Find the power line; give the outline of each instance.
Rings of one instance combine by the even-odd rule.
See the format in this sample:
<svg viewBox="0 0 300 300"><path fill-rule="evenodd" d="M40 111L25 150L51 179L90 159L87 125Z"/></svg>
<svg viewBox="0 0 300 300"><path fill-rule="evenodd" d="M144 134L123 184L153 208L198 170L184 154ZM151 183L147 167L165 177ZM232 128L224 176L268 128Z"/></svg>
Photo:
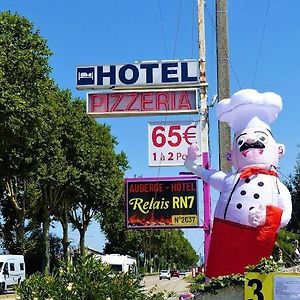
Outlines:
<svg viewBox="0 0 300 300"><path fill-rule="evenodd" d="M176 28L175 41L173 54L173 58L174 60L175 56L177 45L178 36L179 32L180 18L181 14L182 0L180 0L179 5L177 17L177 24Z"/></svg>
<svg viewBox="0 0 300 300"><path fill-rule="evenodd" d="M268 0L267 7L265 15L263 27L260 42L258 52L256 59L254 74L253 78L252 87L254 87L256 79L257 71L260 57L262 48L262 44L263 44L264 37L267 21L269 10L270 4L270 0Z"/></svg>
<svg viewBox="0 0 300 300"><path fill-rule="evenodd" d="M162 37L164 46L165 54L167 58L168 56L167 47L166 42L164 28L162 20L163 20L162 16L162 12L160 2L160 0L157 0L158 5L159 9L160 22L161 28Z"/></svg>
<svg viewBox="0 0 300 300"><path fill-rule="evenodd" d="M234 67L228 55L226 58L231 71L232 71L233 77L235 78L240 90L242 87L242 86L238 77L237 72L236 72ZM217 33L217 30L216 23L211 13L207 7L207 5L205 5L205 10L207 14L208 15L215 33Z"/></svg>
<svg viewBox="0 0 300 300"><path fill-rule="evenodd" d="M194 24L196 13L195 6L196 8L196 0L193 1L192 20L192 29L191 34L192 32L191 43L191 48L192 54L191 52L191 57L193 57L194 53L194 49L193 45L194 39Z"/></svg>

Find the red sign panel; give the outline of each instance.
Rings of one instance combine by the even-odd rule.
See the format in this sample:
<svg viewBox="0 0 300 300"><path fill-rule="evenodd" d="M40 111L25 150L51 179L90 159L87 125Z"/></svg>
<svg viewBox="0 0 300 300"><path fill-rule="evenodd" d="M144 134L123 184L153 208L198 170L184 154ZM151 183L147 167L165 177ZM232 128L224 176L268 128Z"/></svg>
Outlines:
<svg viewBox="0 0 300 300"><path fill-rule="evenodd" d="M183 89L177 90L142 91L133 91L105 93L95 92L87 94L87 113L95 117L119 116L146 115L173 114L178 114L197 113L198 102L197 89Z"/></svg>
<svg viewBox="0 0 300 300"><path fill-rule="evenodd" d="M162 228L166 228L199 227L197 191L197 177L193 176L184 176L180 177L148 178L128 178L125 180L126 194L126 227L129 229L137 229L141 228L145 229Z"/></svg>

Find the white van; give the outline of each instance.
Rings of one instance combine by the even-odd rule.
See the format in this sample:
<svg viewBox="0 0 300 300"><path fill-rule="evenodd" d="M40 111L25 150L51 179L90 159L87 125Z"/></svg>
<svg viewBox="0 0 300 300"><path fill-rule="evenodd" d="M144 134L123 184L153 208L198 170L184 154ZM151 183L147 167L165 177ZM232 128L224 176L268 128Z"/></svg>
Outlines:
<svg viewBox="0 0 300 300"><path fill-rule="evenodd" d="M127 273L136 274L137 270L136 266L137 264L136 259L129 256L130 255L110 254L106 254L104 255L96 255L97 258L100 258L103 263L105 263L109 264L114 271L118 271L120 272Z"/></svg>
<svg viewBox="0 0 300 300"><path fill-rule="evenodd" d="M2 293L17 284L20 284L25 278L25 267L24 256L22 255L0 255L0 293Z"/></svg>

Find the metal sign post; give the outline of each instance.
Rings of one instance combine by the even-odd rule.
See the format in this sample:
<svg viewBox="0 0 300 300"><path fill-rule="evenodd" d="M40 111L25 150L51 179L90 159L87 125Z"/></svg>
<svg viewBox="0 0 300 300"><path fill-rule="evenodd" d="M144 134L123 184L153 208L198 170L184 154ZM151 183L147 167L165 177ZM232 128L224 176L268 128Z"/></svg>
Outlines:
<svg viewBox="0 0 300 300"><path fill-rule="evenodd" d="M204 0L198 0L198 19L199 49L200 71L200 111L201 133L201 149L203 160L204 167L208 169L210 165L209 153L208 140L208 119L207 96L206 71L205 58L206 49L205 46L205 37L204 14ZM204 259L206 263L207 260L211 236L211 199L210 188L209 184L203 182L204 213Z"/></svg>

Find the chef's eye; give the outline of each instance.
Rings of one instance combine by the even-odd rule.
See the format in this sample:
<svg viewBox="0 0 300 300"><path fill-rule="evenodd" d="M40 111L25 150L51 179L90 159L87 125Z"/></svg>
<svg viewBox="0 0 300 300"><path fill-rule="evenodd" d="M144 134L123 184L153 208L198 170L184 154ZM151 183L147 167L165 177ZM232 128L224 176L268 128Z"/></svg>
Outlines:
<svg viewBox="0 0 300 300"><path fill-rule="evenodd" d="M245 138L241 137L237 140L237 145L240 146L245 142Z"/></svg>
<svg viewBox="0 0 300 300"><path fill-rule="evenodd" d="M257 140L265 144L268 142L268 137L266 135L262 134L258 134L257 136Z"/></svg>

